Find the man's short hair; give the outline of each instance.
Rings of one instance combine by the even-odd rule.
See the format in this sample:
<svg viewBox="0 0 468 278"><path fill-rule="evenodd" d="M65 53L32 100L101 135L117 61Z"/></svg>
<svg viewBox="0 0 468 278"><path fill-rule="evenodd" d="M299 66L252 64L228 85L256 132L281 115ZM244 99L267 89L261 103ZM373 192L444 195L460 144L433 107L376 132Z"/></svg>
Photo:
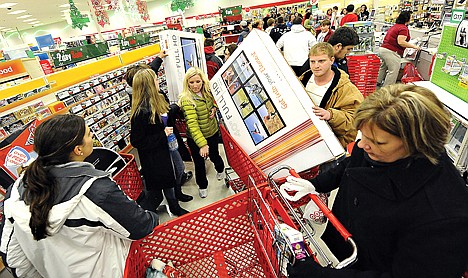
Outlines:
<svg viewBox="0 0 468 278"><path fill-rule="evenodd" d="M328 19L326 19L320 22L322 23L319 25L324 26L331 26L331 21Z"/></svg>
<svg viewBox="0 0 468 278"><path fill-rule="evenodd" d="M240 22L240 25L243 27L245 27L249 24L247 22L243 20L243 21Z"/></svg>
<svg viewBox="0 0 468 278"><path fill-rule="evenodd" d="M326 55L330 58L334 57L334 51L333 46L326 42L321 42L312 46L312 47L309 52L309 57L312 56L316 56L325 54Z"/></svg>
<svg viewBox="0 0 468 278"><path fill-rule="evenodd" d="M294 24L292 25L301 24L302 24L302 17L298 16L296 17L295 17L292 23Z"/></svg>
<svg viewBox="0 0 468 278"><path fill-rule="evenodd" d="M347 6L346 9L348 13L350 12L354 12L355 6L352 4L351 4Z"/></svg>
<svg viewBox="0 0 468 278"><path fill-rule="evenodd" d="M275 19L273 18L269 18L267 21L267 26L271 26L275 23Z"/></svg>
<svg viewBox="0 0 468 278"><path fill-rule="evenodd" d="M334 10L338 11L338 6L334 6L333 9Z"/></svg>
<svg viewBox="0 0 468 278"><path fill-rule="evenodd" d="M205 47L210 46L214 46L215 42L215 40L211 38L206 38L204 42L204 45Z"/></svg>
<svg viewBox="0 0 468 278"><path fill-rule="evenodd" d="M277 18L277 23L280 24L284 23L284 18L280 16L280 17Z"/></svg>
<svg viewBox="0 0 468 278"><path fill-rule="evenodd" d="M350 45L354 46L359 44L359 37L357 33L353 28L347 27L340 27L331 35L328 41L332 46L334 46L340 43L341 43L343 47L350 46Z"/></svg>

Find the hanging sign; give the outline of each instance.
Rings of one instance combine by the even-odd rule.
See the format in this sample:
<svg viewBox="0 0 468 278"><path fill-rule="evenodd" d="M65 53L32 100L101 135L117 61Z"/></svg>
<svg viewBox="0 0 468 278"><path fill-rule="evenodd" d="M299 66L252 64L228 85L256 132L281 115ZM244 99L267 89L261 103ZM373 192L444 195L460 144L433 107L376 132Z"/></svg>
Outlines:
<svg viewBox="0 0 468 278"><path fill-rule="evenodd" d="M97 57L99 57L104 55L109 54L109 49L107 43L97 43L95 44L87 45L71 48L65 50L52 52L50 53L53 61L54 67L60 67L74 63Z"/></svg>
<svg viewBox="0 0 468 278"><path fill-rule="evenodd" d="M26 70L21 60L11 60L4 62L0 63L0 80L4 78L21 74L23 75L26 74Z"/></svg>
<svg viewBox="0 0 468 278"><path fill-rule="evenodd" d="M222 8L220 11L223 20L230 22L231 21L243 20L242 19L242 6L240 5L237 6L225 8Z"/></svg>
<svg viewBox="0 0 468 278"><path fill-rule="evenodd" d="M49 61L50 60L46 59L44 60L40 60L39 62L44 73L46 75L50 74L54 72L52 66Z"/></svg>

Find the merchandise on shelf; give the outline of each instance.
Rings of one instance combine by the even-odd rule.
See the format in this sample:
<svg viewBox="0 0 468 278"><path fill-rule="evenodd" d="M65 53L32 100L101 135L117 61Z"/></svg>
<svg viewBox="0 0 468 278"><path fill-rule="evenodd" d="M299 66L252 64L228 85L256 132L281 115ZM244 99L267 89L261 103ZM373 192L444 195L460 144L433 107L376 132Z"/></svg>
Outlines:
<svg viewBox="0 0 468 278"><path fill-rule="evenodd" d="M374 37L375 25L370 21L360 21L356 22L350 22L345 24L345 26L353 28L358 33L359 37L359 44L354 47L352 52L356 54L359 53L373 53L375 46L375 35Z"/></svg>

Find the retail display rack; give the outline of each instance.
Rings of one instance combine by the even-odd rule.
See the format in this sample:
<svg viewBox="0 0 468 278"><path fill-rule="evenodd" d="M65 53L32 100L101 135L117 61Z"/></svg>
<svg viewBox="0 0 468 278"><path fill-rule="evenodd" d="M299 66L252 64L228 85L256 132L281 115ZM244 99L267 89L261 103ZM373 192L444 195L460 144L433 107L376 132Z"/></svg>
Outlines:
<svg viewBox="0 0 468 278"><path fill-rule="evenodd" d="M126 85L123 79L127 67L140 62L149 63L159 51L159 45L151 45L141 48L63 71L59 72L0 91L4 99L0 108L0 142L14 132L22 128L28 123L35 119L44 119L54 113L73 113L84 117L88 125L96 137L95 146L103 146L118 151L125 149L129 142L129 121L130 101L129 97L125 91ZM161 87L165 86L164 73L159 73L160 79L163 79Z"/></svg>
<svg viewBox="0 0 468 278"><path fill-rule="evenodd" d="M345 23L345 26L353 28L357 32L359 36L359 44L353 48L353 54L366 53L370 53L374 52L375 44L375 35L374 37L375 25L370 21L359 21L357 22L353 22Z"/></svg>

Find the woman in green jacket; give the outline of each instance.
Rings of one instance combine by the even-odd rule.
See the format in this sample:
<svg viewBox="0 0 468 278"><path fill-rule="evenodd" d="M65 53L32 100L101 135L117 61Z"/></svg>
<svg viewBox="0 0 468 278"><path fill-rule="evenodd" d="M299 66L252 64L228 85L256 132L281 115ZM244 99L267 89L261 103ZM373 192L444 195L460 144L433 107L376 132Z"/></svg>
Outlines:
<svg viewBox="0 0 468 278"><path fill-rule="evenodd" d="M207 197L207 193L208 181L206 177L205 160L208 156L214 164L217 174L217 179L220 180L224 179L224 163L219 154L218 147L219 130L217 121L215 116L217 108L214 102L214 98L210 90L207 76L200 68L192 67L187 72L184 78L183 90L180 95L179 103L185 117L187 126L187 142L191 152L195 167L195 173L196 181L199 187L199 194L201 198Z"/></svg>

